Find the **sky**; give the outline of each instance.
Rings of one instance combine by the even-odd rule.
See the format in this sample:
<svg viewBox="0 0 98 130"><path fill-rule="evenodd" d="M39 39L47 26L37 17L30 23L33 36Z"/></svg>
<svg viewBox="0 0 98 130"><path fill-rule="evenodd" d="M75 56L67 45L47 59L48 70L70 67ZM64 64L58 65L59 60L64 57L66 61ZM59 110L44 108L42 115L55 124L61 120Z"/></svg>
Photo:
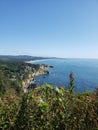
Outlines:
<svg viewBox="0 0 98 130"><path fill-rule="evenodd" d="M0 0L0 55L24 55L52 57L73 58L98 58L98 0Z"/></svg>

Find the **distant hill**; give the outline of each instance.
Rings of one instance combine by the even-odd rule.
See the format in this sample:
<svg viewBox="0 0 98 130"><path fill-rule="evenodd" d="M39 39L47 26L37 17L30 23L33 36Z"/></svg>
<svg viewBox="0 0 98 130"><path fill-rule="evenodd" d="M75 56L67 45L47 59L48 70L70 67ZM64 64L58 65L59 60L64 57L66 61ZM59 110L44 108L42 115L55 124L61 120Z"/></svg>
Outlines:
<svg viewBox="0 0 98 130"><path fill-rule="evenodd" d="M19 60L17 61L23 61L36 60L47 59L51 59L48 57L39 57L35 56L21 55L16 56L10 55L0 55L0 60L8 61L12 60L10 61L14 60L13 61Z"/></svg>

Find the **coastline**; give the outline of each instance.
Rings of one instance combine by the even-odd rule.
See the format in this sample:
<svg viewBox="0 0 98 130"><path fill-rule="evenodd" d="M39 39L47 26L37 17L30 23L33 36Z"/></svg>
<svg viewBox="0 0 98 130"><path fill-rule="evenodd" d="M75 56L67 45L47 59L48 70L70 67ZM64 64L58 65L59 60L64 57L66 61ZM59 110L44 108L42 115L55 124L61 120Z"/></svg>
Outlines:
<svg viewBox="0 0 98 130"><path fill-rule="evenodd" d="M33 86L33 85L37 86L37 83L34 81L36 81L35 76L44 75L45 74L49 74L49 72L46 68L46 65L40 65L39 63L39 69L34 72L31 71L28 75L28 78L26 80L22 81L22 85L24 93L28 92L29 89L28 89L30 85ZM38 61L40 60L36 60L34 62ZM29 62L32 63L32 62L33 61ZM48 65L47 68L49 67ZM32 88L33 90L33 87Z"/></svg>
<svg viewBox="0 0 98 130"><path fill-rule="evenodd" d="M35 60L25 61L25 63L33 63L43 61L48 60L46 59L42 59L38 60Z"/></svg>

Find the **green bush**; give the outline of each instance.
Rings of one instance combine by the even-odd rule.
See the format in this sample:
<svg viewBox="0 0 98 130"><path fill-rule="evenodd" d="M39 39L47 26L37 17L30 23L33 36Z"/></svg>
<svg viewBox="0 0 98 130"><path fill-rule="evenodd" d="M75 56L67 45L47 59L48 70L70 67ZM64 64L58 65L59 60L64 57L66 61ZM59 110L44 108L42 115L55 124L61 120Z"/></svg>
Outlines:
<svg viewBox="0 0 98 130"><path fill-rule="evenodd" d="M97 101L96 94L92 93L86 94L76 94L70 93L70 91L69 90L65 90L62 88L53 87L53 86L47 84L39 88L38 88L24 95L21 103L21 107L14 125L13 129L18 130L93 130L98 129L98 114L97 112L98 108L98 104L95 102Z"/></svg>
<svg viewBox="0 0 98 130"><path fill-rule="evenodd" d="M17 113L18 115L19 107L19 99L16 95L14 90L12 89L10 89L6 91L5 96L4 94L2 98L0 98L0 130L10 130L12 126L13 126L16 119Z"/></svg>

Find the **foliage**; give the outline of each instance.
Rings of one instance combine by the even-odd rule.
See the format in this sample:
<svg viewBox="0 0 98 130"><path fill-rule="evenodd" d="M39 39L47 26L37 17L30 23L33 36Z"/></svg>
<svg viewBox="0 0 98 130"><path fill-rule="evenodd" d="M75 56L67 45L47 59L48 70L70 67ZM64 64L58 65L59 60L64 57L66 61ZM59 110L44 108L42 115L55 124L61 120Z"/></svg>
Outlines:
<svg viewBox="0 0 98 130"><path fill-rule="evenodd" d="M73 89L74 77L73 73L71 72L69 77L70 81L67 90L64 90L64 88L60 88L52 86L53 85L46 84L27 93L22 95L21 92L21 80L23 80L27 78L29 74L33 69L38 70L39 69L39 65L33 65L21 62L3 61L1 61L0 64L0 130L98 130L98 90L97 88L95 92L90 92L86 91L83 93L73 93Z"/></svg>
<svg viewBox="0 0 98 130"><path fill-rule="evenodd" d="M5 90L4 85L4 77L3 79L4 76L1 70L0 73L0 93L2 91L3 94Z"/></svg>
<svg viewBox="0 0 98 130"><path fill-rule="evenodd" d="M74 94L70 93L70 91L69 90L65 90L62 88L53 87L53 86L47 84L39 88L38 88L34 90L29 93L24 95L21 103L21 107L14 125L13 129L18 130L63 130L93 130L98 129L98 101L96 95L97 94L92 93L88 95L84 94L78 94L80 93Z"/></svg>
<svg viewBox="0 0 98 130"><path fill-rule="evenodd" d="M74 83L74 75L72 71L69 76L70 81L68 86L68 90L70 91L71 94L73 92L74 86L73 87Z"/></svg>
<svg viewBox="0 0 98 130"><path fill-rule="evenodd" d="M0 99L0 130L10 130L10 129L13 125L16 118L17 113L18 115L19 107L19 100L20 100L15 93L14 89L10 89L6 91L5 95L1 98Z"/></svg>
<svg viewBox="0 0 98 130"><path fill-rule="evenodd" d="M31 75L32 73L33 72L39 70L40 66L39 65L35 65L23 62L19 60L20 61L15 60L17 61L13 60L15 61L11 60L1 60L0 58L0 96L1 96L5 93L8 88L13 88L16 92L19 96L19 94L21 91L22 85L22 81L28 79L30 73Z"/></svg>

